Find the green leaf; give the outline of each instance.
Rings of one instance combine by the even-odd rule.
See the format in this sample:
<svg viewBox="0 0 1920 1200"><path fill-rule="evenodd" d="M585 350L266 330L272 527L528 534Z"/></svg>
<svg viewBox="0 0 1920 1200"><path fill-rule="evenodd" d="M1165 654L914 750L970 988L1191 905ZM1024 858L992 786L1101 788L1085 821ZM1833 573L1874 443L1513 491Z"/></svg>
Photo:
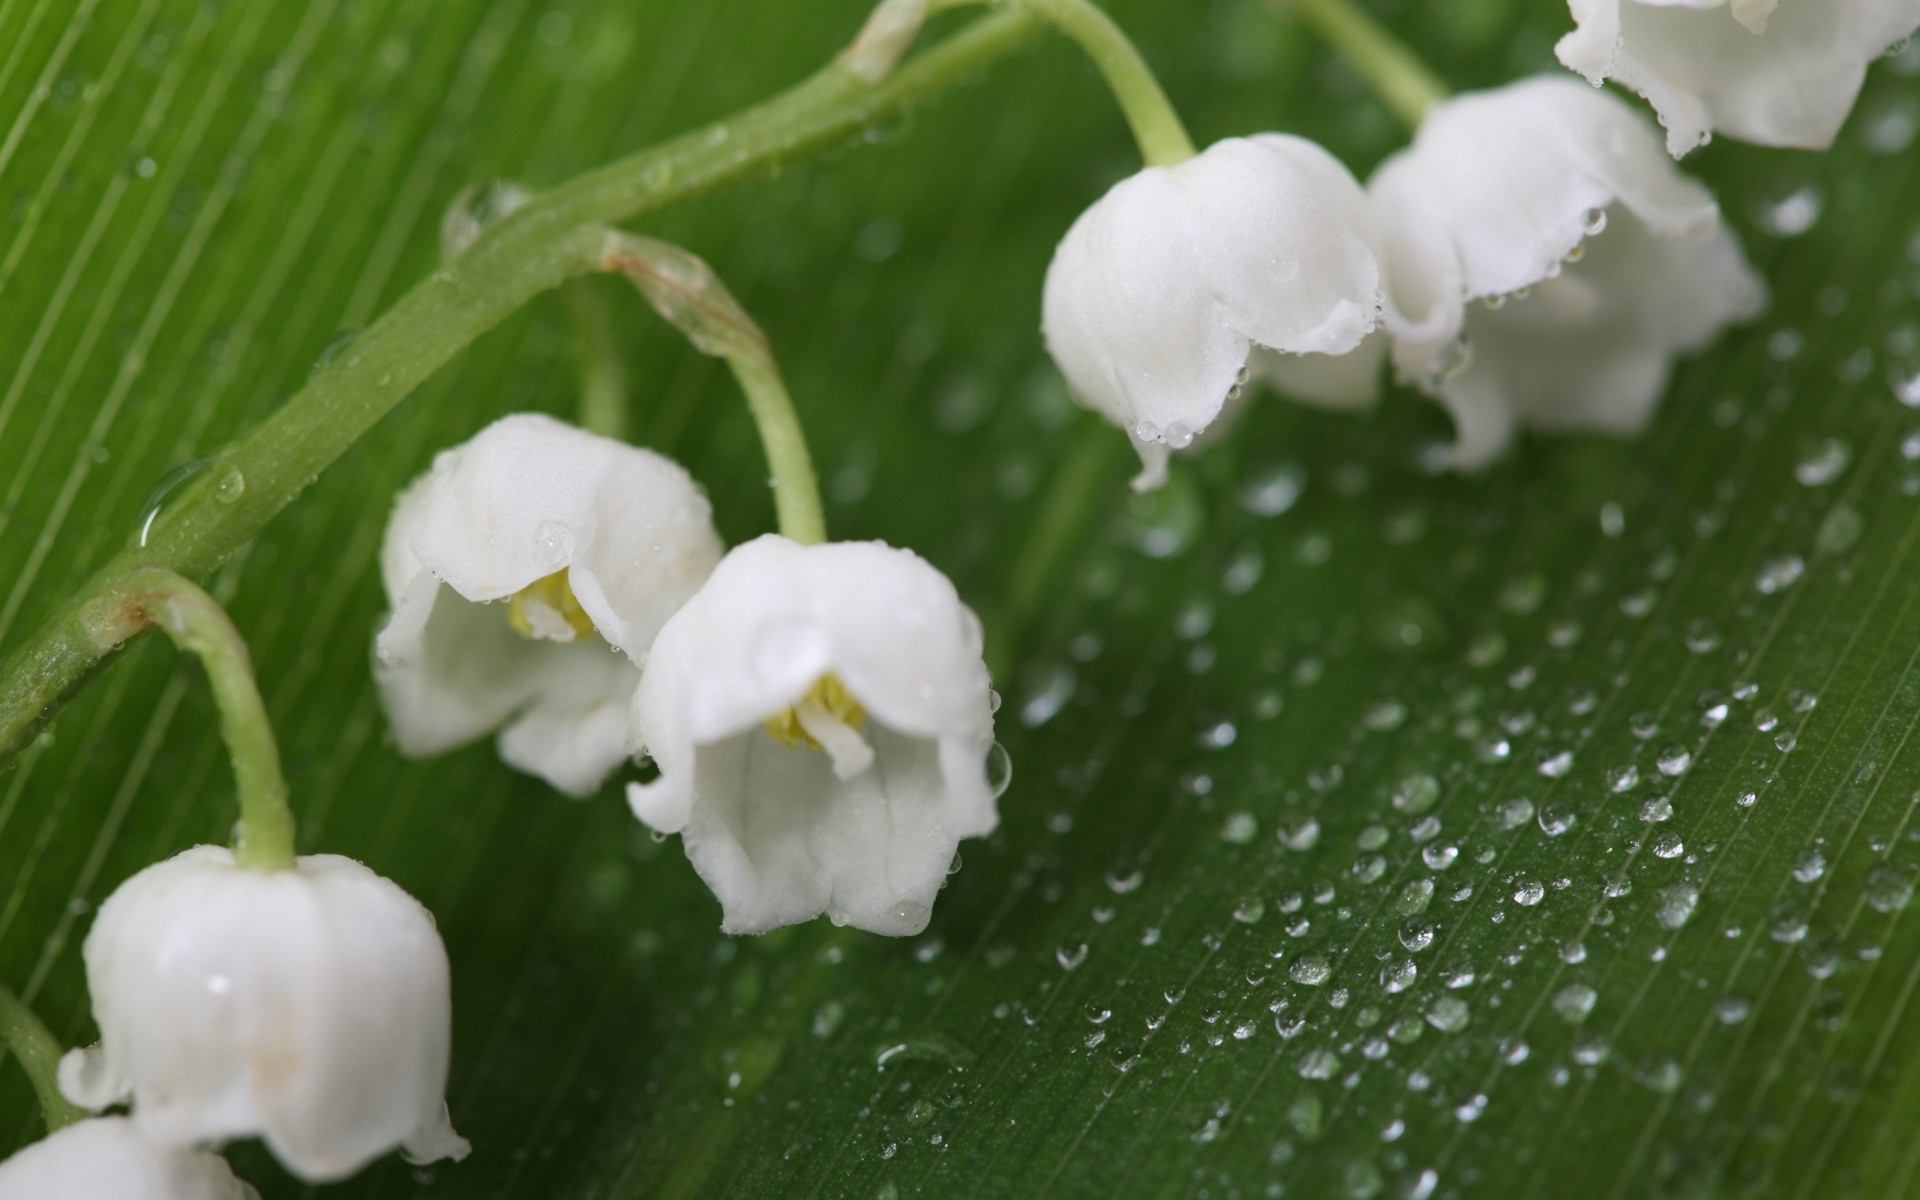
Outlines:
<svg viewBox="0 0 1920 1200"><path fill-rule="evenodd" d="M327 1195L542 1197L737 1195L1903 1195L1914 1186L1920 929L1907 902L1920 861L1920 675L1920 424L1891 386L1920 372L1915 54L1875 68L1854 124L1825 157L1717 145L1687 161L1717 190L1776 294L1771 315L1684 367L1645 439L1534 441L1483 478L1436 477L1420 466L1448 429L1432 406L1401 394L1371 419L1315 414L1267 397L1152 503L1126 494L1124 452L1096 455L1037 342L1038 289L1050 249L1077 211L1134 164L1123 124L1071 47L1051 42L848 152L668 214L645 230L707 256L780 350L822 468L835 531L921 549L1016 646L1000 728L1016 767L999 834L969 846L925 936L900 943L814 926L734 943L675 843L653 844L612 789L576 805L503 769L486 746L416 764L390 750L366 665L381 596L373 559L390 495L443 448L514 408L574 408L567 309L543 300L476 345L338 465L213 583L252 643L310 848L360 856L437 912L455 962L454 1120L476 1149L462 1165L384 1163ZM739 0L251 4L228 0L0 0L0 646L14 646L141 524L156 484L272 410L325 352L433 268L441 210L476 179L551 182L750 103L826 61L860 24L860 4ZM203 679L150 638L100 674L0 783L0 970L70 1042L90 1037L79 949L91 908L146 862L226 833L234 797ZM1201 140L1279 126L1320 138L1362 171L1395 146L1396 128L1349 74L1266 3L1114 4ZM728 379L610 283L642 439L691 465L736 539L768 528L772 511L750 426ZM1557 7L1476 0L1378 8L1457 87L1549 68ZM28 1086L0 1070L0 1151L39 1136ZM235 1158L268 1197L304 1194L255 1146ZM1033 575L1018 564L1043 511L1070 518Z"/></svg>

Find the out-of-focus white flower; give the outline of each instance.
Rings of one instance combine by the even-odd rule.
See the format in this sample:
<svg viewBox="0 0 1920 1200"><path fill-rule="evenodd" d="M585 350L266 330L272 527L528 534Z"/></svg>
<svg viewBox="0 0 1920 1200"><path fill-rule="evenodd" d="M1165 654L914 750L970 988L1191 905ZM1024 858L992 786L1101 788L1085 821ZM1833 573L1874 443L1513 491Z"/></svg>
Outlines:
<svg viewBox="0 0 1920 1200"><path fill-rule="evenodd" d="M1668 149L1676 158L1707 142L1715 132L1764 145L1820 149L1830 146L1858 97L1868 64L1920 27L1920 0L1569 0L1578 27L1556 46L1560 61L1598 86L1610 77L1648 98L1666 129Z"/></svg>
<svg viewBox="0 0 1920 1200"><path fill-rule="evenodd" d="M1619 99L1563 77L1542 77L1435 104L1409 148L1383 163L1368 185L1381 220L1389 286L1386 321L1399 374L1439 398L1457 424L1453 464L1472 469L1504 450L1517 426L1548 432L1638 433L1665 389L1675 356L1701 349L1728 325L1755 315L1766 301L1764 288L1723 223L1712 196L1667 159L1650 124Z"/></svg>
<svg viewBox="0 0 1920 1200"><path fill-rule="evenodd" d="M1169 167L1149 167L1117 184L1077 220L1057 249L1044 282L1043 325L1047 346L1078 400L1126 430L1144 462L1135 487L1150 488L1164 481L1169 450L1182 448L1214 422L1232 392L1244 384L1254 346L1292 355L1343 356L1358 347L1377 322L1382 292L1372 221L1364 194L1345 167L1316 144L1292 136L1270 134L1220 141L1191 160Z"/></svg>
<svg viewBox="0 0 1920 1200"><path fill-rule="evenodd" d="M468 442L439 455L432 469L401 493L389 522L380 561L391 614L376 638L375 671L383 703L402 752L417 756L442 752L502 727L498 748L505 761L573 795L588 795L626 756L626 713L651 641L664 621L705 579L722 552L707 499L685 470L667 458L536 414L518 414L496 421Z"/></svg>
<svg viewBox="0 0 1920 1200"><path fill-rule="evenodd" d="M431 914L399 887L351 859L329 855L301 857L292 870L264 871L238 867L225 847L199 846L137 873L103 903L83 950L101 1044L69 1053L60 1065L60 1089L76 1104L95 1110L129 1099L139 1134L163 1145L184 1146L258 1135L294 1174L312 1183L340 1179L398 1146L416 1163L464 1156L469 1148L449 1124L443 1097L450 1051L449 963Z"/></svg>
<svg viewBox="0 0 1920 1200"><path fill-rule="evenodd" d="M141 1136L127 1118L111 1117L78 1121L27 1147L0 1163L0 1200L258 1200L258 1192L235 1176L224 1159L211 1152L183 1147L158 1145Z"/></svg>
<svg viewBox="0 0 1920 1200"><path fill-rule="evenodd" d="M944 575L911 552L876 543L800 544L769 534L731 550L704 587L662 629L633 704L635 737L660 768L655 782L628 785L635 815L657 831L682 834L688 858L722 903L724 930L756 934L828 913L835 922L891 936L923 930L960 840L989 833L998 819L985 763L992 745L992 703L979 623Z"/></svg>

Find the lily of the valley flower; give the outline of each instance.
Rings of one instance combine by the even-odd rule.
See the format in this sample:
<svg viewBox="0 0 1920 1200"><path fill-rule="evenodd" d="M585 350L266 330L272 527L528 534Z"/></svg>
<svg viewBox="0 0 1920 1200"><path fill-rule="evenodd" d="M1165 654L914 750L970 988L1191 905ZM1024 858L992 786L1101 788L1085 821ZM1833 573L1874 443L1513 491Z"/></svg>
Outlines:
<svg viewBox="0 0 1920 1200"><path fill-rule="evenodd" d="M209 1151L155 1144L141 1135L127 1118L113 1117L80 1121L26 1147L0 1164L0 1200L258 1200L258 1192L235 1176L224 1159Z"/></svg>
<svg viewBox="0 0 1920 1200"><path fill-rule="evenodd" d="M688 857L722 903L725 931L755 934L829 913L836 922L887 935L912 935L925 927L960 840L989 833L998 819L985 763L992 743L992 703L979 623L943 575L913 553L874 542L803 545L769 534L732 550L704 586L662 629L634 702L634 735L660 769L656 781L629 785L629 800L638 818L661 833L681 833Z"/></svg>
<svg viewBox="0 0 1920 1200"><path fill-rule="evenodd" d="M1561 62L1598 86L1610 77L1649 99L1667 130L1668 150L1679 158L1717 133L1764 145L1820 149L1830 146L1858 97L1868 64L1920 27L1920 0L1569 0L1578 28L1561 39L1556 49Z"/></svg>
<svg viewBox="0 0 1920 1200"><path fill-rule="evenodd" d="M401 493L389 523L380 564L392 613L376 639L376 679L399 746L408 755L436 754L498 729L501 758L571 794L588 795L626 756L626 713L650 643L665 620L703 581L723 551L704 494L682 467L659 455L533 413L499 419L467 443L439 455L431 471Z"/></svg>
<svg viewBox="0 0 1920 1200"><path fill-rule="evenodd" d="M1150 488L1164 481L1169 451L1186 445L1215 421L1231 394L1244 383L1255 346L1290 355L1343 356L1357 348L1376 325L1382 288L1372 223L1364 195L1346 168L1319 146L1297 137L1270 134L1220 141L1196 157L1171 167L1150 167L1122 181L1077 220L1057 249L1044 282L1043 323L1047 346L1078 400L1126 430L1144 462L1135 487Z"/></svg>
<svg viewBox="0 0 1920 1200"><path fill-rule="evenodd" d="M138 1133L164 1146L185 1146L258 1135L294 1174L312 1183L340 1179L399 1146L413 1162L463 1157L469 1148L448 1123L444 1099L450 1032L449 964L431 914L399 887L351 859L330 855L302 856L292 870L256 870L238 866L226 848L202 845L147 868L124 883L102 906L83 950L101 1043L69 1053L60 1066L60 1087L70 1101L94 1111L129 1099Z"/></svg>
<svg viewBox="0 0 1920 1200"><path fill-rule="evenodd" d="M1412 145L1383 164L1368 185L1382 224L1390 287L1386 322L1400 374L1438 397L1456 421L1455 465L1471 469L1504 450L1517 426L1549 432L1636 432L1643 428L1668 381L1675 356L1704 347L1729 324L1756 315L1766 296L1706 190L1675 168L1648 122L1619 99L1566 78L1542 77L1455 98L1431 108Z"/></svg>

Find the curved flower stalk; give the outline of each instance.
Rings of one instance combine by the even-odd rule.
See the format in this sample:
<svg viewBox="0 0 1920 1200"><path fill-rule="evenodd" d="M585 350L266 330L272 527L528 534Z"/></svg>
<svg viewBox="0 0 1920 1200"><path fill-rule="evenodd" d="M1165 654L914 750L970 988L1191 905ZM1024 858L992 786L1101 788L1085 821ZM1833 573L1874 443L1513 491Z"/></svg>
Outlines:
<svg viewBox="0 0 1920 1200"><path fill-rule="evenodd" d="M0 1200L258 1200L258 1192L235 1176L224 1159L208 1151L155 1144L140 1134L128 1118L113 1117L85 1120L65 1127L0 1162Z"/></svg>
<svg viewBox="0 0 1920 1200"><path fill-rule="evenodd" d="M925 927L960 840L990 833L998 820L986 763L992 744L992 701L979 624L941 573L911 552L875 542L805 546L768 534L732 550L702 589L662 630L633 705L634 735L661 771L655 782L629 785L628 799L639 819L662 833L680 833L692 865L720 899L727 933L759 933L827 913L836 922L887 935L912 935Z"/></svg>
<svg viewBox="0 0 1920 1200"><path fill-rule="evenodd" d="M1757 315L1765 303L1764 286L1746 262L1709 192L1673 167L1650 124L1618 99L1565 78L1542 77L1434 104L1410 147L1382 164L1368 185L1383 231L1389 290L1386 320L1399 373L1440 400L1456 421L1455 466L1477 468L1502 453L1518 426L1553 433L1589 431L1626 434L1642 430L1669 379L1675 357L1701 349L1729 325Z"/></svg>
<svg viewBox="0 0 1920 1200"><path fill-rule="evenodd" d="M1360 347L1379 319L1383 291L1376 229L1365 195L1346 168L1319 146L1291 135L1268 134L1225 140L1175 167L1150 167L1118 184L1073 224L1046 273L1042 324L1048 348L1079 401L1127 431L1143 463L1135 488L1150 489L1164 482L1169 451L1187 446L1217 419L1230 396L1244 384L1256 346L1285 355L1344 356ZM1282 375L1308 394L1351 402L1351 386L1327 387Z"/></svg>
<svg viewBox="0 0 1920 1200"><path fill-rule="evenodd" d="M1668 150L1677 158L1706 143L1715 132L1762 145L1818 149L1830 146L1858 98L1868 64L1920 28L1920 0L1569 0L1578 27L1555 47L1560 61L1598 86L1611 77L1649 100L1667 131Z"/></svg>
<svg viewBox="0 0 1920 1200"><path fill-rule="evenodd" d="M576 796L589 795L626 756L626 712L653 636L719 560L722 549L705 495L684 469L659 454L591 434L542 414L516 414L498 420L466 443L439 455L432 469L400 494L390 518L380 561L391 612L375 639L375 677L400 750L414 757L439 753L499 729L498 752L506 762Z"/></svg>

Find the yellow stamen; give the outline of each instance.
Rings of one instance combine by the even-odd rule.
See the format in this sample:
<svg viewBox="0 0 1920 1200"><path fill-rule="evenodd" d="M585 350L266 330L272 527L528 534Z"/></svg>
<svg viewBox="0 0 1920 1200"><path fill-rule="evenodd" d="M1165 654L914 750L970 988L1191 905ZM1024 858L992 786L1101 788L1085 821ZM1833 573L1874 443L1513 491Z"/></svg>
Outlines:
<svg viewBox="0 0 1920 1200"><path fill-rule="evenodd" d="M819 678L800 701L766 718L762 724L769 736L782 745L818 751L824 747L802 727L797 710L800 706L811 703L823 709L840 722L857 731L863 726L866 716L864 709L850 694L841 680L834 673L827 673Z"/></svg>
<svg viewBox="0 0 1920 1200"><path fill-rule="evenodd" d="M518 633L529 638L546 638L559 641L569 641L595 633L595 627L569 586L566 571L562 570L537 580L512 595L507 604L509 622ZM571 631L571 637L556 637L557 629L536 624L528 609L535 607L557 614Z"/></svg>

